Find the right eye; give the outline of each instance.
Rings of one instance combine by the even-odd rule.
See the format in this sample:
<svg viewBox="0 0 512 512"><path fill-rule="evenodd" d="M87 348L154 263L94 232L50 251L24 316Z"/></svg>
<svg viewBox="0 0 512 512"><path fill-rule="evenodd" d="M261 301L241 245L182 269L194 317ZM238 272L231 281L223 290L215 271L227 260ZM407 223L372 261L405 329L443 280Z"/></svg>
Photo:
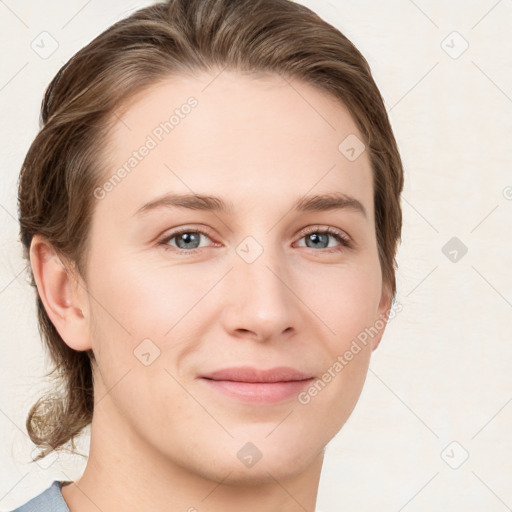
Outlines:
<svg viewBox="0 0 512 512"><path fill-rule="evenodd" d="M178 252L189 253L194 253L202 247L199 247L201 242L201 238L204 237L211 240L209 234L205 231L196 228L196 229L187 228L171 232L158 243L166 250L174 250ZM176 241L170 244L174 240Z"/></svg>

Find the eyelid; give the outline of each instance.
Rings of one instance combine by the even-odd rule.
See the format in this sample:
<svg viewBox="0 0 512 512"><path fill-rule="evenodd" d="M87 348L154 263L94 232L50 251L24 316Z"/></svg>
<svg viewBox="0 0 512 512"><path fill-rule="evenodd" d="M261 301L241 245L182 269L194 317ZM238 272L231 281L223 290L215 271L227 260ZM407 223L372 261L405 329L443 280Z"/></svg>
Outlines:
<svg viewBox="0 0 512 512"><path fill-rule="evenodd" d="M339 236L348 242L352 242L352 238L344 231L338 228L326 225L313 225L305 228L301 232L302 236L316 232L326 233Z"/></svg>

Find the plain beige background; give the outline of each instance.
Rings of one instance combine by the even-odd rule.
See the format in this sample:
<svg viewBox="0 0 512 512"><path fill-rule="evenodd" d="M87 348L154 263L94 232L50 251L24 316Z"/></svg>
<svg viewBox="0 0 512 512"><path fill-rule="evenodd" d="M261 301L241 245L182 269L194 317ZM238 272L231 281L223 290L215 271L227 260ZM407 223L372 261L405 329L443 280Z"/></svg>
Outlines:
<svg viewBox="0 0 512 512"><path fill-rule="evenodd" d="M379 348L374 354L366 384L355 412L328 447L319 491L318 506L323 512L354 511L512 511L512 371L512 241L512 138L512 1L376 0L300 0L346 34L367 57L385 100L406 168L406 182L403 198L404 227L399 259L397 299L403 310L390 323ZM2 60L0 75L1 143L0 220L0 322L2 349L0 381L0 510L11 510L48 487L53 479L78 479L85 465L84 458L61 455L30 464L34 447L26 434L25 421L29 407L50 383L43 378L47 363L37 329L33 289L29 286L18 238L16 187L21 162L38 129L39 107L45 87L64 62L100 32L132 10L152 2L129 0L47 0L0 0L0 40ZM79 446L86 454L88 440L85 434Z"/></svg>

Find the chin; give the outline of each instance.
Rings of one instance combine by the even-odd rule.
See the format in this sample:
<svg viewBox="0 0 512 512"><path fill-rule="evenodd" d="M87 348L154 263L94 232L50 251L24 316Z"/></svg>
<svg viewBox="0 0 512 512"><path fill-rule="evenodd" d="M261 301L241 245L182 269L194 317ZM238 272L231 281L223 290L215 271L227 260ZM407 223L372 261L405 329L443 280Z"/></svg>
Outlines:
<svg viewBox="0 0 512 512"><path fill-rule="evenodd" d="M306 443L302 440L289 438L288 443L283 443L281 439L276 438L275 442L268 439L250 441L251 437L245 437L246 440L242 441L238 438L230 440L229 446L217 447L212 455L212 463L205 468L203 459L202 473L206 478L229 485L250 485L275 484L275 480L284 481L299 475L306 471L309 467L317 462L321 465L325 449L325 445Z"/></svg>

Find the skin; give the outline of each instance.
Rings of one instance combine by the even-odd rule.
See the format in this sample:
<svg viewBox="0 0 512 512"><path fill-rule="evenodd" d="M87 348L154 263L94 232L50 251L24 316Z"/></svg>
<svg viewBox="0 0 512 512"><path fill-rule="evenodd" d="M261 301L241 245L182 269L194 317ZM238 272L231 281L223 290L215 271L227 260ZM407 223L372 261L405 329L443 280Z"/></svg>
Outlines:
<svg viewBox="0 0 512 512"><path fill-rule="evenodd" d="M274 404L245 403L211 389L198 377L206 372L234 366L272 367L290 366L318 378L348 349L356 336L390 310L391 298L383 283L376 244L371 167L367 151L351 162L337 148L350 133L362 137L344 104L311 86L274 75L253 77L226 71L220 74L172 77L150 88L128 105L110 135L106 181L171 113L193 95L199 103L104 199L95 199L88 250L86 281L72 272L71 263L58 258L50 245L37 235L31 244L31 262L39 292L49 316L66 343L75 350L93 349L98 364L94 366L95 406L89 459L82 477L62 490L71 511L194 511L314 511L325 446L344 425L359 398L367 373L370 357L382 337L383 329L307 404L301 404L296 396ZM139 207L165 193L192 193L217 195L233 204L234 214L163 207L136 216ZM289 210L297 198L335 191L347 194L363 203L367 216L353 209L307 212ZM323 246L305 245L312 240L304 231L307 226L331 227L351 238L354 247L348 248L331 235ZM209 230L192 254L177 238L161 243L172 231L181 228ZM147 367L133 354L142 341L148 338L159 348L160 355ZM244 260L235 249L250 235L264 250L251 264ZM263 455L250 469L236 455L250 441Z"/></svg>

